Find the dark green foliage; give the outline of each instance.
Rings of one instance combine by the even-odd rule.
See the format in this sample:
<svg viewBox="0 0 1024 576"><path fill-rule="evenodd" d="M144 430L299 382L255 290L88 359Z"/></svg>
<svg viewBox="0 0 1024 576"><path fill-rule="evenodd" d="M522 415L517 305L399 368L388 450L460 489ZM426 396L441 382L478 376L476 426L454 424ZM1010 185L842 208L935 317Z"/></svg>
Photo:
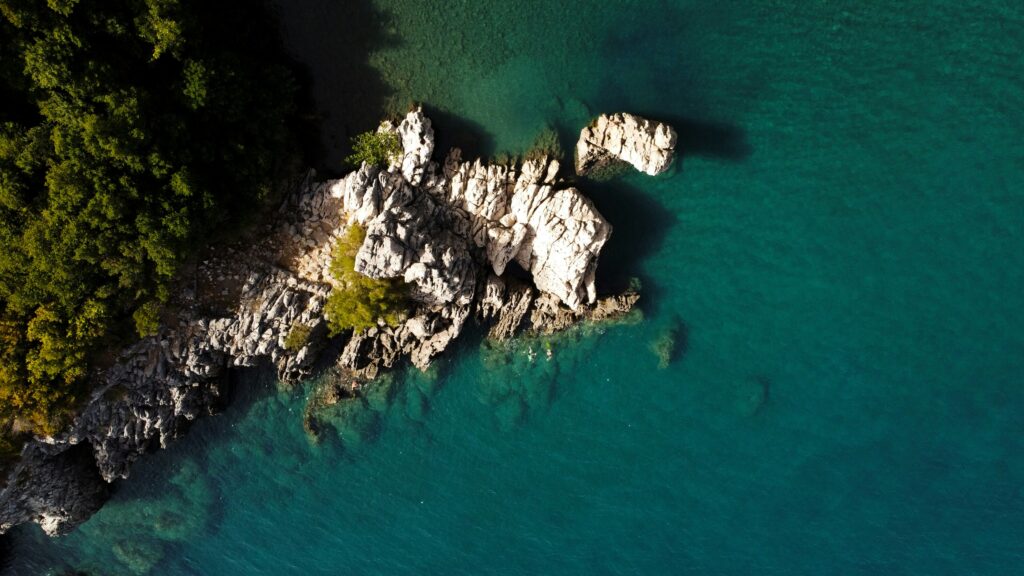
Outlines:
<svg viewBox="0 0 1024 576"><path fill-rule="evenodd" d="M312 331L310 327L302 324L295 324L291 329L285 340L284 345L285 349L291 352L297 352L305 346L309 340L310 335Z"/></svg>
<svg viewBox="0 0 1024 576"><path fill-rule="evenodd" d="M154 333L178 266L215 230L229 230L268 201L273 173L289 160L293 83L288 64L274 40L277 32L257 4L231 0L0 0L0 202L0 418L19 416L33 423L37 432L53 432L84 392L82 385L92 357L130 333L133 322L140 334Z"/></svg>
<svg viewBox="0 0 1024 576"><path fill-rule="evenodd" d="M133 317L136 330L139 335L144 337L154 335L158 332L159 324L160 303L156 300L151 300L139 306L134 312Z"/></svg>
<svg viewBox="0 0 1024 576"><path fill-rule="evenodd" d="M609 157L600 164L591 169L587 174L587 177L594 181L605 182L619 178L627 174L631 171L632 167L629 163L616 158Z"/></svg>
<svg viewBox="0 0 1024 576"><path fill-rule="evenodd" d="M17 460L20 454L21 446L21 439L16 438L12 438L7 435L0 434L0 474L5 474L8 470Z"/></svg>
<svg viewBox="0 0 1024 576"><path fill-rule="evenodd" d="M397 134L390 132L378 132L374 131L359 134L352 139L353 153L345 161L351 165L357 166L364 162L370 165L378 166L383 168L387 166L392 159L402 154L403 150Z"/></svg>
<svg viewBox="0 0 1024 576"><path fill-rule="evenodd" d="M404 286L399 280L369 278L355 271L355 257L365 237L365 229L354 223L348 229L345 236L339 240L334 250L330 271L339 284L332 290L324 309L330 333L334 335L348 329L360 331L377 325L377 320L382 319L389 325L398 325L407 307Z"/></svg>
<svg viewBox="0 0 1024 576"><path fill-rule="evenodd" d="M519 156L511 154L507 152L499 152L488 159L487 163L492 165L508 167L510 168L519 163Z"/></svg>
<svg viewBox="0 0 1024 576"><path fill-rule="evenodd" d="M564 154L557 131L550 126L545 126L536 136L530 148L520 155L507 152L500 152L494 155L488 160L489 164L508 167L513 167L524 162L551 160L560 160Z"/></svg>
<svg viewBox="0 0 1024 576"><path fill-rule="evenodd" d="M545 126L539 133L530 149L524 154L524 159L528 161L541 160L546 158L551 159L560 159L563 154L559 137L556 131L551 126Z"/></svg>

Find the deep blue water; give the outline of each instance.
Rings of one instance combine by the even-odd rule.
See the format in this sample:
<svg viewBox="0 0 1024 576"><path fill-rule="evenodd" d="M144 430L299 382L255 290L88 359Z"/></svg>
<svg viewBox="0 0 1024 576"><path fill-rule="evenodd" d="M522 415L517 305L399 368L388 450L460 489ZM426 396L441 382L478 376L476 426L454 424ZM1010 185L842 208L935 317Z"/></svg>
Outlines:
<svg viewBox="0 0 1024 576"><path fill-rule="evenodd" d="M199 423L185 440L141 463L104 510L72 536L47 542L34 527L16 531L6 574L36 574L65 563L100 574L234 575L389 574L927 574L1024 574L1024 59L1024 4L1006 1L829 1L445 2L381 1L375 5L296 0L282 10L293 48L311 67L329 146L327 163L336 167L347 136L414 100L428 103L442 142L485 155L524 150L547 125L560 131L567 151L592 114L626 110L673 122L680 134L683 158L671 176L579 183L616 227L598 272L609 287L637 275L644 283L644 320L553 341L553 357L486 353L471 336L430 375L399 375L369 401L334 416L338 437L311 445L300 423L308 387L286 394L253 372L242 375L236 404L225 414ZM663 369L652 348L674 328L677 358ZM369 58L352 64L344 56L361 49Z"/></svg>

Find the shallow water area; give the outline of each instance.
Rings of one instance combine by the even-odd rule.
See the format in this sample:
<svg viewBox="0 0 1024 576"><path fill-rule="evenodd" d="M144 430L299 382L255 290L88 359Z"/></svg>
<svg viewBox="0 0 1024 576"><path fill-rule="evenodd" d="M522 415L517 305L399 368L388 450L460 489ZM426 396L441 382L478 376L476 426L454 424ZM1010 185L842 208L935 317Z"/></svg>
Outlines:
<svg viewBox="0 0 1024 576"><path fill-rule="evenodd" d="M382 1L371 4L300 0L281 7L294 50L310 67L325 120L326 167L338 170L348 135L371 127L381 114L426 101L443 151L454 144L483 157L524 152L545 128L556 129L568 156L580 128L599 112L629 111L668 121L678 128L683 156L669 176L628 175L609 182L577 181L616 228L601 261L599 280L616 287L635 275L643 281L643 321L494 351L469 336L428 375L402 374L350 412L331 414L330 432L314 443L302 428L306 399L316 382L289 394L255 371L240 376L236 401L226 414L197 423L188 437L140 463L106 508L70 537L47 542L34 527L15 530L3 574L38 574L64 565L104 574L711 574L1005 574L1020 571L1024 520L1024 385L1024 143L1024 10L1018 2L761 2L703 1L530 3ZM365 112L365 121L342 119L347 105ZM336 47L356 50L357 63L342 62ZM347 26L375 25L340 41Z"/></svg>

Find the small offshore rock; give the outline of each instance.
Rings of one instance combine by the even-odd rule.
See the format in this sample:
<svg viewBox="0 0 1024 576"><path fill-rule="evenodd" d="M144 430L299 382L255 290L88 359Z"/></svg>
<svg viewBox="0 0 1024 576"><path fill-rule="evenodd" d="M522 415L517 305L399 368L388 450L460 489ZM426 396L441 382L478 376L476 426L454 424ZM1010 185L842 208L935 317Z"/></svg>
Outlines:
<svg viewBox="0 0 1024 576"><path fill-rule="evenodd" d="M677 137L675 130L667 124L649 120L629 113L618 113L607 115L602 115L582 130L576 148L576 173L582 176L596 169L604 168L616 160L627 162L643 173L653 176L666 172L673 160Z"/></svg>

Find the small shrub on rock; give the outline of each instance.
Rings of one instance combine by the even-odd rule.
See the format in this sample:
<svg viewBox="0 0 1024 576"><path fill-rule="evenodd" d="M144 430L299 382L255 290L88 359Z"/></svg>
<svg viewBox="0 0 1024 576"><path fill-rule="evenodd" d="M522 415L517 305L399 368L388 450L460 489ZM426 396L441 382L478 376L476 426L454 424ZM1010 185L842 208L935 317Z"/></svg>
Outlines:
<svg viewBox="0 0 1024 576"><path fill-rule="evenodd" d="M383 168L387 167L392 159L402 154L403 150L397 135L391 132L380 132L372 131L359 134L352 139L353 152L345 161L354 166L359 166L362 162Z"/></svg>
<svg viewBox="0 0 1024 576"><path fill-rule="evenodd" d="M549 126L545 126L539 133L535 139L534 143L524 156L524 159L528 161L541 160L545 158L558 159L563 156L563 152L558 134L555 129Z"/></svg>
<svg viewBox="0 0 1024 576"><path fill-rule="evenodd" d="M297 352L303 348L308 342L312 329L307 325L296 323L291 329L284 342L285 349L290 352Z"/></svg>

